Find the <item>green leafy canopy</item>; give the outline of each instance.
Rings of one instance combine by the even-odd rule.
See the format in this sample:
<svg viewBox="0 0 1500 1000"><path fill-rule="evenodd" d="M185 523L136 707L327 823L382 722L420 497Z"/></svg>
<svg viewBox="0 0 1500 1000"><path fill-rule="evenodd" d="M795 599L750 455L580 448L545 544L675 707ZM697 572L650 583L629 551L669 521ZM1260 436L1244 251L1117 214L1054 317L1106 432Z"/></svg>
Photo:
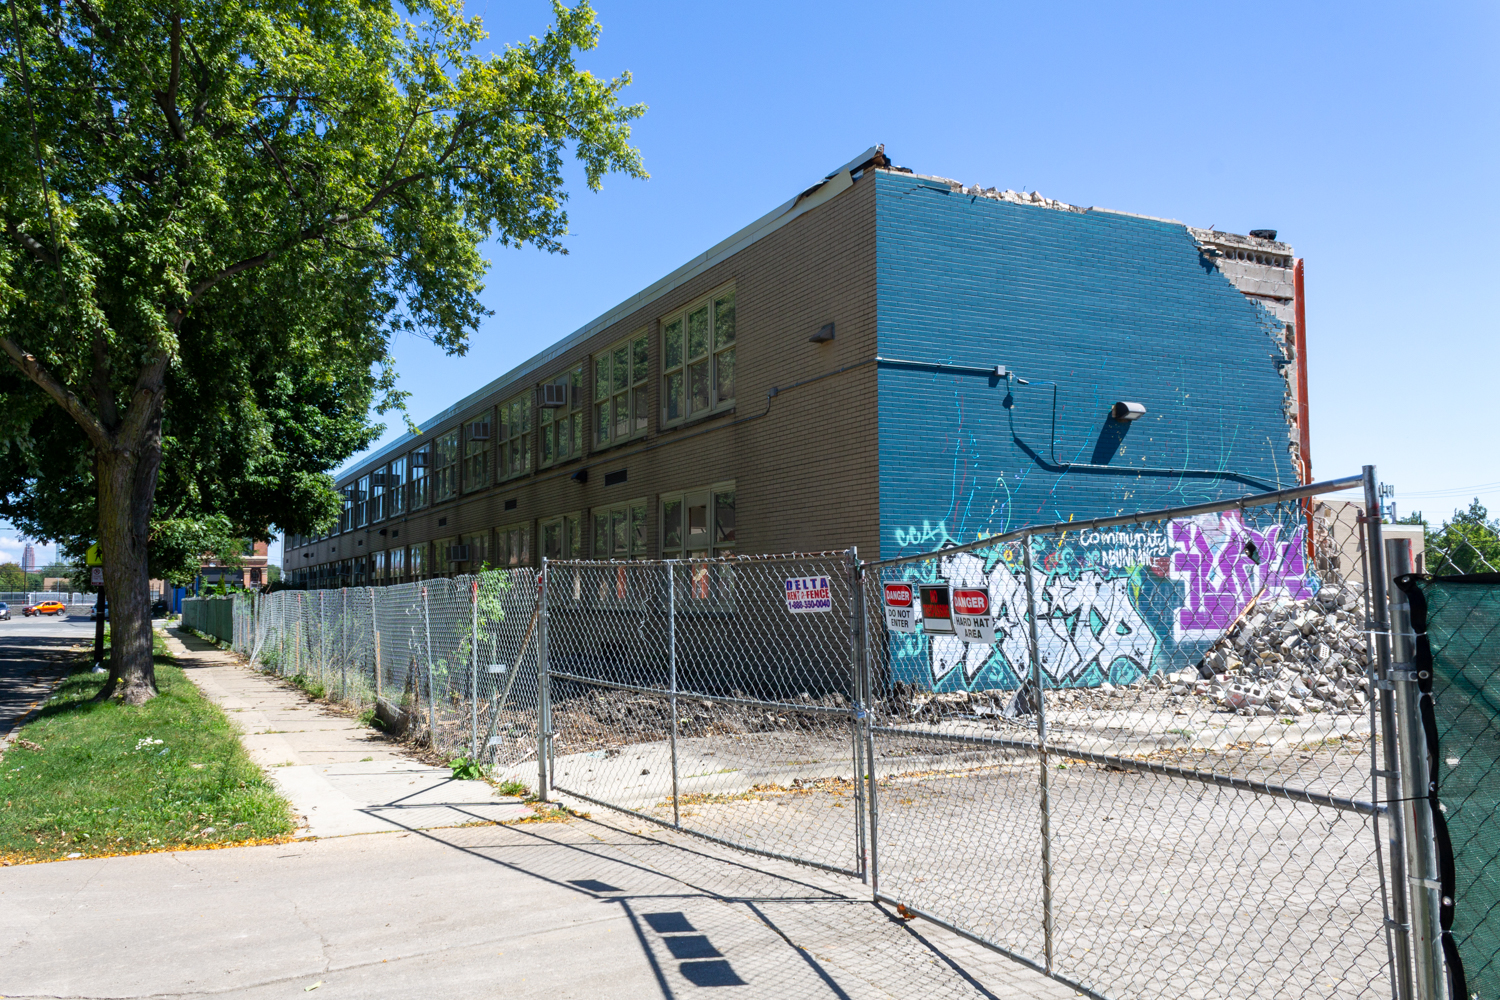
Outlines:
<svg viewBox="0 0 1500 1000"><path fill-rule="evenodd" d="M542 36L482 56L486 33L454 3L162 1L11 2L0 25L0 111L9 126L0 133L0 343L13 366L0 380L0 510L46 538L85 535L108 514L95 503L95 456L159 456L160 466L136 477L154 508L151 535L178 551L224 532L265 537L271 525L310 532L333 516L337 501L327 471L374 439L368 409L401 405L388 352L391 336L408 330L460 355L486 311L480 301L486 241L562 251L565 157L575 157L591 190L611 171L646 177L628 127L644 108L618 102L629 75L603 80L575 66L575 53L596 47L600 31L589 5L554 6L555 25Z"/></svg>

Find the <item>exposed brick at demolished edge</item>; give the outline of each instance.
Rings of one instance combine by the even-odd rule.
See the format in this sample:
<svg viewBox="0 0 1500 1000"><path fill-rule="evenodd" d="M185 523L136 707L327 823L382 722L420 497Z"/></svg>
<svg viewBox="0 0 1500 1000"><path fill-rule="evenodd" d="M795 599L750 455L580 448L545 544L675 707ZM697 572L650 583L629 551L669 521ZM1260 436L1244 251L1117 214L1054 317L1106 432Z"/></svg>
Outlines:
<svg viewBox="0 0 1500 1000"><path fill-rule="evenodd" d="M287 575L310 586L366 586L538 561L540 555L609 558L748 554L857 547L865 559L921 552L1022 526L1207 501L1290 485L1298 480L1292 248L1273 239L1191 228L1181 223L964 184L893 167L877 146L589 324L441 413L339 478L350 495L343 523L325 538L287 540ZM1193 533L1157 525L1120 540L1074 540L1098 590L1143 572L1173 601L1159 614L1140 607L1128 638L1114 639L1061 682L1129 681L1182 645L1206 642L1206 626L1238 608L1239 591L1191 577L1235 526ZM965 652L935 681L947 688L997 686L1008 677ZM1141 406L1125 420L1110 415L1124 401ZM988 592L997 617L1005 610L994 582Z"/></svg>

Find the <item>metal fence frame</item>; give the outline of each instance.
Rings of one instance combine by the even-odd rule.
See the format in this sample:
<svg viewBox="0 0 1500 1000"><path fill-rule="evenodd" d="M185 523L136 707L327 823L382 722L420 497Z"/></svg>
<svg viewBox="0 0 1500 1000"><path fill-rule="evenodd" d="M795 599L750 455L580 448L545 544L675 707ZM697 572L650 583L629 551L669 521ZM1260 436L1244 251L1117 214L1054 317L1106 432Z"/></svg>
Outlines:
<svg viewBox="0 0 1500 1000"><path fill-rule="evenodd" d="M879 663L870 625L881 610L878 581L882 569L1018 542L1025 561L1025 624L1029 671L1018 683L1046 691L1030 542L1068 533L1280 505L1306 510L1312 554L1310 497L1362 487L1365 512L1378 510L1373 466L1359 475L1222 501L1081 521L1031 526L935 552L860 563L856 551L715 559L614 562L541 559L541 571L513 570L380 588L298 591L233 599L229 635L214 627L235 649L287 676L318 675L348 700L380 706L399 687L409 720L437 748L479 759L497 742L502 710L526 716L503 723L511 733L528 730L540 800L562 793L753 854L793 861L866 881L874 900L895 904L1091 996L1105 996L1063 968L1056 952L1051 756L1059 755L1113 769L1200 783L1361 817L1371 825L1392 996L1399 1000L1443 1000L1440 947L1431 932L1437 905L1430 830L1410 803L1421 792L1409 776L1425 774L1416 682L1401 635L1393 636L1387 608L1385 552L1378 517L1360 516L1364 619L1358 631L1368 644L1370 795L1365 797L1057 744L1048 725L1046 698L1038 697L1028 732L995 738L950 734L933 738L980 752L1004 752L1036 758L1042 949L1033 957L986 937L962 921L922 909L881 884L881 805L876 740L912 736L873 717L889 665ZM709 700L792 715L847 719L855 794L847 866L684 823L679 738L684 702ZM848 664L845 704L838 706L693 687L683 682L680 574L708 567L764 571L816 560L851 594L837 635L827 629L817 639ZM580 689L655 699L666 706L671 767L671 821L605 792L585 791L558 777L558 694ZM657 679L602 674L577 650L591 619L576 613L580 574L621 574L635 574L660 583L639 608L641 641L656 642ZM483 593L508 601L505 613L484 623ZM529 763L530 753L499 754L512 776ZM1379 830L1382 815L1391 820L1388 844ZM741 627L728 615L716 627ZM799 626L783 621L783 638Z"/></svg>

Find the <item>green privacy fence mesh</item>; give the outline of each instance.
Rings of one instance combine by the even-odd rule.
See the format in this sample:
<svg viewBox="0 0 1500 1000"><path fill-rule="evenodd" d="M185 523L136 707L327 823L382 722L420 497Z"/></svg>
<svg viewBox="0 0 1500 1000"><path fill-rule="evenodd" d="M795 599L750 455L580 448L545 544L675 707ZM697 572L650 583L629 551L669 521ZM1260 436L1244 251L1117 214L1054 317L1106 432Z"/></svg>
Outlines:
<svg viewBox="0 0 1500 1000"><path fill-rule="evenodd" d="M1418 683L1431 691L1430 711L1424 710L1433 762L1440 823L1445 820L1450 848L1440 860L1444 884L1444 926L1450 928L1450 970L1453 944L1462 961L1454 993L1482 999L1500 997L1500 824L1496 815L1500 802L1500 572L1453 577L1402 577L1397 581L1412 601L1412 625L1417 634L1417 669L1431 674Z"/></svg>

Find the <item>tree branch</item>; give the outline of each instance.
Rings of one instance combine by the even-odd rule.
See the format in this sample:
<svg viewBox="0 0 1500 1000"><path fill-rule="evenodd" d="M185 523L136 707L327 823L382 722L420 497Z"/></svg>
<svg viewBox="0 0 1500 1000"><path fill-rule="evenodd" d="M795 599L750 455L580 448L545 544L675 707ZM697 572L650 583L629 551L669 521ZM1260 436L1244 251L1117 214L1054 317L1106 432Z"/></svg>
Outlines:
<svg viewBox="0 0 1500 1000"><path fill-rule="evenodd" d="M78 397L51 374L35 356L25 351L8 337L0 335L0 347L18 369L53 398L83 429L96 448L107 448L111 442L109 433Z"/></svg>
<svg viewBox="0 0 1500 1000"><path fill-rule="evenodd" d="M44 263L56 265L57 257L31 236L18 228L14 223L7 219L5 225L6 229L18 243L39 260Z"/></svg>
<svg viewBox="0 0 1500 1000"><path fill-rule="evenodd" d="M170 67L167 91L153 91L153 99L162 109L171 133L178 141L183 141L186 137L182 127L177 105L181 66L181 43L182 39L180 14L174 12L170 32Z"/></svg>

